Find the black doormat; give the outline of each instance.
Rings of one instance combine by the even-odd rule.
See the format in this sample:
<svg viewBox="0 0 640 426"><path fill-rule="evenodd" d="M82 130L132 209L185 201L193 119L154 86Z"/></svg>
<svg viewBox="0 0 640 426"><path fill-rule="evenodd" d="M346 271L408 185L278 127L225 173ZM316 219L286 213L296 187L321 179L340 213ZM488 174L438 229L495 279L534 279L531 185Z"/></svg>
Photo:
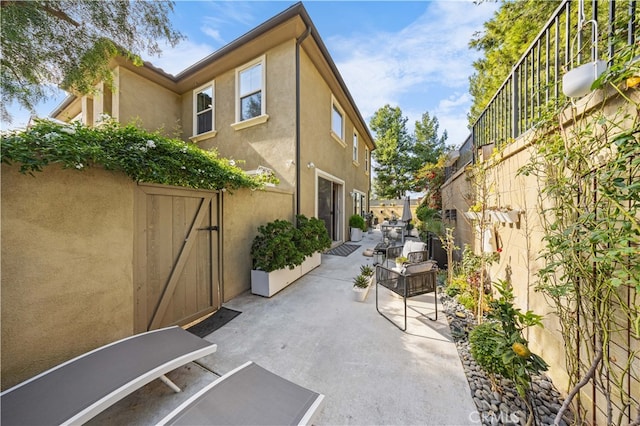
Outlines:
<svg viewBox="0 0 640 426"><path fill-rule="evenodd" d="M242 312L238 311L222 307L208 318L193 326L186 330L202 338L212 333L226 324Z"/></svg>
<svg viewBox="0 0 640 426"><path fill-rule="evenodd" d="M325 254L332 255L342 256L345 257L349 255L353 252L358 248L361 246L359 245L347 244L343 244L341 245L336 247L326 252Z"/></svg>

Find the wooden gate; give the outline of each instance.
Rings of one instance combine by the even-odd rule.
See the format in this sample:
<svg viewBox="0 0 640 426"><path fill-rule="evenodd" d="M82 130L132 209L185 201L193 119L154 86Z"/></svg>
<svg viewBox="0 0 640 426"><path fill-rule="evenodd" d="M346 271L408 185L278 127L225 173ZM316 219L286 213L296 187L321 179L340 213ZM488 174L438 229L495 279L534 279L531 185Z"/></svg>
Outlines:
<svg viewBox="0 0 640 426"><path fill-rule="evenodd" d="M221 292L218 276L218 193L211 191L200 191L153 185L139 184L135 196L135 229L136 235L134 261L134 300L135 333L173 325L183 325L220 308Z"/></svg>

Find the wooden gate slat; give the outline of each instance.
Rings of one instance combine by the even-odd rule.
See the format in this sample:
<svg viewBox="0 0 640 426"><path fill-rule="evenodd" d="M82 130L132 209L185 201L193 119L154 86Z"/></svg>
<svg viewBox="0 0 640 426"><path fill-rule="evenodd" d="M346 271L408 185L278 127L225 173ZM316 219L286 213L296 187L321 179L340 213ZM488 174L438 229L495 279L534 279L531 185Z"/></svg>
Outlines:
<svg viewBox="0 0 640 426"><path fill-rule="evenodd" d="M188 259L188 255L197 240L196 235L198 231L198 227L204 218L212 201L212 196L203 196L195 218L188 233L178 258L170 274L169 279L166 285L157 308L150 322L149 327L150 330L160 327L162 318L163 318L170 303L172 295L179 281L183 269Z"/></svg>

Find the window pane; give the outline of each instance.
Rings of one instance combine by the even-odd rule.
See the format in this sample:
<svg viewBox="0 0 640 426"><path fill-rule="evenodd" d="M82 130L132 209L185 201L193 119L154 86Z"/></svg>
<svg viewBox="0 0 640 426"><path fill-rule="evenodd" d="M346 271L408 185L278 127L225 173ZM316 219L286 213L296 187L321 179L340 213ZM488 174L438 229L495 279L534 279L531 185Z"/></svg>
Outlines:
<svg viewBox="0 0 640 426"><path fill-rule="evenodd" d="M344 139L342 131L343 125L342 126L343 118L343 117L340 111L334 106L333 108L332 123L332 129L334 133L338 135L341 139Z"/></svg>
<svg viewBox="0 0 640 426"><path fill-rule="evenodd" d="M202 113L197 116L197 134L205 133L212 130L212 123L213 111L208 111Z"/></svg>
<svg viewBox="0 0 640 426"><path fill-rule="evenodd" d="M354 134L353 139L353 161L357 162L358 160L358 138L356 134Z"/></svg>
<svg viewBox="0 0 640 426"><path fill-rule="evenodd" d="M244 71L240 72L240 96L253 93L257 91L261 91L262 87L262 64L257 64L252 67Z"/></svg>
<svg viewBox="0 0 640 426"><path fill-rule="evenodd" d="M212 99L213 101L212 95L213 95L212 91L212 87L208 87L202 91L197 94L197 114L207 109L212 108Z"/></svg>
<svg viewBox="0 0 640 426"><path fill-rule="evenodd" d="M261 92L253 94L240 99L241 104L240 109L241 107L240 115L241 113L240 122L254 117L260 116L262 111L261 96Z"/></svg>

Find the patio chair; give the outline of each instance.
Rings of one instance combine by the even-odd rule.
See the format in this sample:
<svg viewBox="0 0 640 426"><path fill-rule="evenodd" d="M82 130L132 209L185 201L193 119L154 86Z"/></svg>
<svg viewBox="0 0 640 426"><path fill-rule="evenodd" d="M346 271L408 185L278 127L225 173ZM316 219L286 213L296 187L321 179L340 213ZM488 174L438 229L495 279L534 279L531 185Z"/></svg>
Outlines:
<svg viewBox="0 0 640 426"><path fill-rule="evenodd" d="M0 424L7 425L82 424L129 394L155 379L159 378L176 392L181 390L163 374L216 351L217 346L176 326L152 331L132 336L101 347L59 365L9 389L0 394Z"/></svg>
<svg viewBox="0 0 640 426"><path fill-rule="evenodd" d="M267 370L252 362L248 362L226 374L204 388L186 401L158 423L160 425L194 425L198 424L217 425L281 425L310 424L322 405L324 395L312 391L287 380Z"/></svg>
<svg viewBox="0 0 640 426"><path fill-rule="evenodd" d="M397 327L403 331L407 330L407 299L413 297L432 292L434 293L434 298L435 318L426 317L433 321L437 320L438 316L437 303L437 263L432 260L413 264L407 264L401 271L387 268L381 265L376 265L376 308L379 314L384 317ZM378 286L382 286L394 293L402 297L404 305L404 328L401 327L379 309L379 296Z"/></svg>
<svg viewBox="0 0 640 426"><path fill-rule="evenodd" d="M420 241L406 240L403 245L387 247L385 258L387 262L395 262L395 259L401 256L408 258L407 263L416 263L423 262L428 260L428 252L426 249L426 244Z"/></svg>

